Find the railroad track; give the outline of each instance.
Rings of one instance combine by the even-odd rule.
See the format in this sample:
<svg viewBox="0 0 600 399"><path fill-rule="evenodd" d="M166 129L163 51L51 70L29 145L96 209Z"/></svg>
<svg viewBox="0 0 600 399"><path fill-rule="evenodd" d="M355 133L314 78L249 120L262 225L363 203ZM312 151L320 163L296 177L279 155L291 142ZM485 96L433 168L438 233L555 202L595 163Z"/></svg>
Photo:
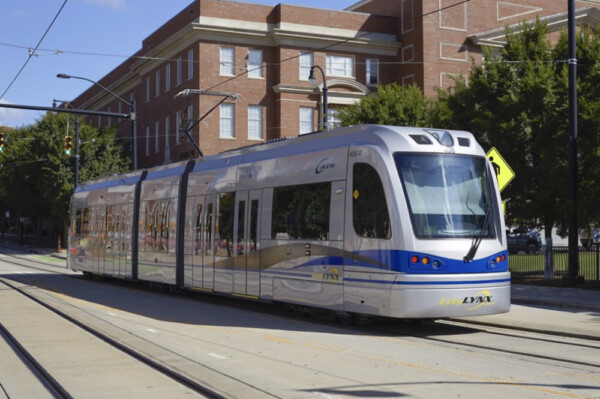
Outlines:
<svg viewBox="0 0 600 399"><path fill-rule="evenodd" d="M52 397L60 399L70 399L72 397L58 381L54 378L50 372L39 363L33 355L29 353L21 343L6 329L4 325L0 322L0 335L10 348L29 370L48 392Z"/></svg>
<svg viewBox="0 0 600 399"><path fill-rule="evenodd" d="M184 298L166 294L158 303L166 303L166 307L181 303L188 308L188 314L207 308L235 309L242 308L257 317L270 320L264 325L270 326L276 318L282 320L286 330L290 332L310 330L325 331L331 336L369 336L394 345L402 354L403 343L412 342L418 347L431 348L437 352L455 354L459 357L474 357L478 359L498 359L503 362L515 358L532 369L545 369L557 375L573 371L592 381L597 381L599 377L595 371L600 367L600 342L545 334L539 334L516 329L492 327L449 320L421 323L386 320L379 320L371 325L348 326L339 324L325 317L307 320L297 312L291 312L275 306L204 295L189 294ZM170 341L175 342L187 340L195 347L223 348L247 355L255 355L252 351L246 348L241 349L228 346L221 340L186 336L185 330L174 329L168 332ZM168 348L166 344L162 350L174 359L173 363L187 362L185 367L207 367L201 361L176 348ZM290 346L303 347L319 347L326 344L319 342L305 342L291 337L271 335L267 338ZM209 326L209 330L222 330L215 327L222 325L215 319L192 319L188 321L174 319L175 322ZM243 329L235 334L244 334L255 342L260 342L262 332L254 332L251 324L240 323ZM162 341L142 336L129 329L124 331L142 344L160 346ZM46 268L26 259L14 259L13 263L42 270ZM118 280L116 284L108 284L107 289L123 286L130 288L136 285ZM348 353L355 351L352 345L344 347L340 344L333 349ZM391 367L396 365L396 359L381 356L381 361ZM550 351L541 350L540 343L550 344L554 349ZM266 392L261 392L265 397L286 397ZM579 389L589 389L593 384L578 384ZM141 288L138 295L154 295ZM274 357L272 361L282 366L286 363ZM365 362L372 360L372 355L362 355ZM569 385L563 384L557 391L570 389ZM101 283L85 282L91 286L101 287ZM178 373L186 379L190 379L190 374ZM112 308L113 302L102 302ZM463 378L470 378L473 373L467 373ZM211 372L222 373L217 367ZM314 374L323 372L315 367ZM323 357L330 350L318 354ZM515 386L528 385L515 382ZM240 384L252 385L240 380ZM527 389L536 389L533 384ZM160 363L155 356L153 362ZM281 327L275 327L274 332ZM513 383L498 383L508 385Z"/></svg>
<svg viewBox="0 0 600 399"><path fill-rule="evenodd" d="M216 399L224 399L224 396L200 383L151 358L121 342L82 322L20 288L15 284L0 277L1 285L25 297L58 316L69 323L81 329L114 348L115 348L172 380L203 398ZM56 376L37 359L26 348L4 325L0 322L0 334L6 343L48 391L52 397L61 399L74 397L61 384Z"/></svg>

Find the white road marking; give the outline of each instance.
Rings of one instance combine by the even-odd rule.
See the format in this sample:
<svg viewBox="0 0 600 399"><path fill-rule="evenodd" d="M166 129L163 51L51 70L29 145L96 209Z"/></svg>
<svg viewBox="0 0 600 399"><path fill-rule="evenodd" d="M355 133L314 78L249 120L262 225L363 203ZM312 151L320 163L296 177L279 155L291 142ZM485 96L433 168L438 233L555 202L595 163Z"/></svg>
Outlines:
<svg viewBox="0 0 600 399"><path fill-rule="evenodd" d="M152 328L148 328L145 330L151 333L158 333L158 331Z"/></svg>
<svg viewBox="0 0 600 399"><path fill-rule="evenodd" d="M220 359L222 360L228 358L225 356L214 353L208 353L208 355L215 358Z"/></svg>
<svg viewBox="0 0 600 399"><path fill-rule="evenodd" d="M340 397L333 395L332 395L317 391L313 391L312 393L317 396L322 397L328 399L340 399Z"/></svg>

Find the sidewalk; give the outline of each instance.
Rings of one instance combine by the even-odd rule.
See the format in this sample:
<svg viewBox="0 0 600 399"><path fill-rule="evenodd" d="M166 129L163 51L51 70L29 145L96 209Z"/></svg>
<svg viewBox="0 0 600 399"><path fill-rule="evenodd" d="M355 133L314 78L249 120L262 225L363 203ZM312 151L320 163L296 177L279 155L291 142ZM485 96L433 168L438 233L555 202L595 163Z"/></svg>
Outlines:
<svg viewBox="0 0 600 399"><path fill-rule="evenodd" d="M508 328L539 333L600 341L600 290L584 290L580 289L517 284L512 284L512 304L510 312L496 315L473 317L454 318L454 320L493 327Z"/></svg>

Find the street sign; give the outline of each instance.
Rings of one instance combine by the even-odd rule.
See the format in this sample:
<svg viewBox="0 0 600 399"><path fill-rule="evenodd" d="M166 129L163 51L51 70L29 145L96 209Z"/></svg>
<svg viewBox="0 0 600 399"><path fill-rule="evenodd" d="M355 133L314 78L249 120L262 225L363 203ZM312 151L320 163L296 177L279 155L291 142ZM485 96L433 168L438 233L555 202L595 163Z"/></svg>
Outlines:
<svg viewBox="0 0 600 399"><path fill-rule="evenodd" d="M496 174L498 185L499 190L502 191L512 180L515 176L515 174L510 167L502 157L495 147L489 151L486 155L493 167Z"/></svg>

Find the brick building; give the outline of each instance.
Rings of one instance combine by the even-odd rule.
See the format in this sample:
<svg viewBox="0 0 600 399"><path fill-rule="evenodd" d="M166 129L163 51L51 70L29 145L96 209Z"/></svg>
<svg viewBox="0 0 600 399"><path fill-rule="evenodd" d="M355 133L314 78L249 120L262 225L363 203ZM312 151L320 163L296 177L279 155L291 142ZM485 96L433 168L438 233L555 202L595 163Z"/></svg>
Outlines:
<svg viewBox="0 0 600 399"><path fill-rule="evenodd" d="M325 73L328 90L329 120L335 122L335 110L376 91L377 86L394 82L404 85L417 84L428 95L433 94L435 87L449 87L453 76L468 73L472 61L481 62L482 46L501 47L505 36L505 26L533 20L538 16L547 20L552 33L566 26L566 2L557 0L522 0L516 1L476 0L361 0L342 12L281 4L274 7L223 0L196 0L145 39L139 51L101 79L99 83L128 100L135 101L137 114L134 130L137 167L145 167L178 161L195 156L192 145L180 133L181 129L195 124L190 131L205 155L281 137L294 136L319 129L322 124L322 75L316 71L317 87L307 80L312 65L320 66ZM92 86L73 101L78 107L111 112L129 112L129 107L96 86ZM577 1L579 22L596 25L600 19L600 0ZM100 126L117 125L119 133L125 139L130 139L130 122L96 118L92 122ZM186 89L214 93L236 94L236 97L200 94L175 97Z"/></svg>

